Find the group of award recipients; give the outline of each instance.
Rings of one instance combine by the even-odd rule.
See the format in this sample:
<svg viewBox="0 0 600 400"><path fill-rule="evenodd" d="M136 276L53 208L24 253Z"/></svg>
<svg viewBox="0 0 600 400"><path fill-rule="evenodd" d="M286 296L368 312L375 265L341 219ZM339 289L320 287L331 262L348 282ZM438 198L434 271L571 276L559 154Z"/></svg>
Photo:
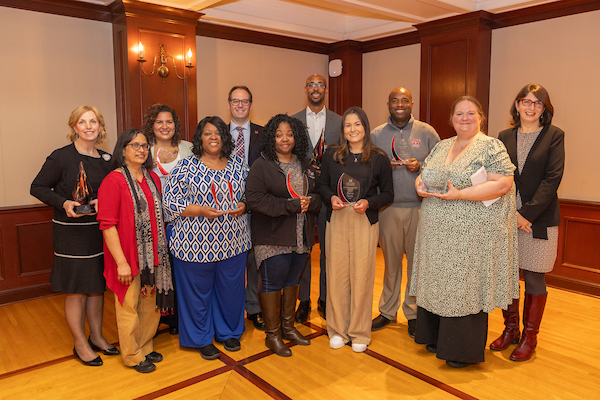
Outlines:
<svg viewBox="0 0 600 400"><path fill-rule="evenodd" d="M203 118L196 128L192 143L181 140L181 123L175 111L163 103L151 106L144 115L143 130L130 129L120 134L112 155L95 148L106 136L104 120L97 108L82 105L72 112L69 121L71 144L50 154L31 186L31 194L54 208L53 224L54 262L50 280L54 291L65 292L65 316L74 341L74 354L84 365L102 366L97 350L108 356L121 354L125 365L143 373L152 372L163 358L152 346L161 315L179 337L180 345L197 349L205 360L221 356L214 342L221 343L226 351L238 351L244 327L246 267L258 271L258 294L260 311L247 316L266 331L265 345L280 357L293 354L284 340L299 345L311 344L293 325L307 320L310 310L310 255L317 229L321 248L318 310L325 319L331 349L339 349L349 344L354 352L365 352L373 332L395 321L400 304L408 323L408 334L455 369L484 361L489 315L496 307L503 309L505 330L489 347L500 352L515 344L510 360L527 361L534 352L547 295L544 274L552 270L556 256L560 218L557 193L564 169L564 132L551 124L554 110L547 90L533 83L521 89L510 108L512 128L500 132L498 140L482 132L485 118L479 101L467 95L455 100L449 117L457 135L441 141L432 127L412 117L413 95L402 86L389 93L389 121L372 130L364 110L352 106L341 117L323 107L328 82L316 73L306 80L307 109L292 116L277 114L263 128L248 122L253 99L248 87L236 86L229 92L228 105L232 114L232 126L215 116ZM120 350L108 343L102 335L103 293L107 285L114 293ZM386 262L378 316L371 320L377 244ZM519 271L525 281L522 331L520 327ZM402 260L407 255L407 290L401 303ZM235 109L245 116L248 127L233 125ZM91 332L84 337L86 318Z"/></svg>

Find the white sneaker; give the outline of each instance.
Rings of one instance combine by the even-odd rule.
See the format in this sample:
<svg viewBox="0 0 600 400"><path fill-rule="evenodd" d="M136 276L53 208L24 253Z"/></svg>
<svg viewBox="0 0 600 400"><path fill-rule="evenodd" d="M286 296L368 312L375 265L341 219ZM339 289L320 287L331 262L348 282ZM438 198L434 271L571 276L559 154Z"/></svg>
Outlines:
<svg viewBox="0 0 600 400"><path fill-rule="evenodd" d="M363 352L367 349L367 345L365 344L354 344L353 342L352 346L352 350L355 352L359 353Z"/></svg>
<svg viewBox="0 0 600 400"><path fill-rule="evenodd" d="M339 349L343 347L344 347L345 344L343 339L342 337L338 335L334 335L330 340L329 342L330 348L335 349Z"/></svg>

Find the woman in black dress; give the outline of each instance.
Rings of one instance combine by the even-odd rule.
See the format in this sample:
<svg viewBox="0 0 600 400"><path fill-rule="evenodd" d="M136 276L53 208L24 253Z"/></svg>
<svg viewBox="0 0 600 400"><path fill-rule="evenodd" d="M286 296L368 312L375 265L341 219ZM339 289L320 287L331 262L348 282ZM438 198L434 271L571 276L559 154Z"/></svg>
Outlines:
<svg viewBox="0 0 600 400"><path fill-rule="evenodd" d="M94 147L106 138L104 119L95 107L87 106L80 106L72 112L69 121L70 131L68 137L73 143L53 152L47 159L31 186L30 194L54 208L53 223L53 243L55 256L50 279L53 291L66 293L65 304L65 316L74 341L74 353L83 364L90 366L102 366L102 359L93 351L101 351L106 355L118 355L119 351L105 340L102 334L102 323L104 302L105 280L103 276L104 264L102 234L99 229L95 212L90 214L76 214L73 208L81 204L73 200L73 192L76 186L81 163L85 171L94 198L102 180L111 170L111 155ZM90 329L90 336L86 339L85 330L86 316ZM98 203L95 199L90 201L97 211Z"/></svg>

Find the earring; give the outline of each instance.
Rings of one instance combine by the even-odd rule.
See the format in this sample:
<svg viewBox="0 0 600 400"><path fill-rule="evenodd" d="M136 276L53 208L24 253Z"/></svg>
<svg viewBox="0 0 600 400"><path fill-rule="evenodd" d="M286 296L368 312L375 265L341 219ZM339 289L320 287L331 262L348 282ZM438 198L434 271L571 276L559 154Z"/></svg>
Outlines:
<svg viewBox="0 0 600 400"><path fill-rule="evenodd" d="M543 122L545 111L545 109L540 116L539 119L540 124L544 123Z"/></svg>
<svg viewBox="0 0 600 400"><path fill-rule="evenodd" d="M516 113L517 117L521 114L519 112L517 109Z"/></svg>

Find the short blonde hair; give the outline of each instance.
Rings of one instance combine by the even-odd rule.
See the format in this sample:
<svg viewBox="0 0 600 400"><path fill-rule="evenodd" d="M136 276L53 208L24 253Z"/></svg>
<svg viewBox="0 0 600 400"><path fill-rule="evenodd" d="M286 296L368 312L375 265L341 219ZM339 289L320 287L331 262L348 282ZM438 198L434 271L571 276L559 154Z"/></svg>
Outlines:
<svg viewBox="0 0 600 400"><path fill-rule="evenodd" d="M103 117L96 107L92 106L82 105L73 110L70 116L68 123L70 130L67 136L73 143L77 138L77 134L74 128L82 115L89 111L93 111L100 124L100 131L99 135L96 140L96 144L98 144L105 140L107 136L107 133L105 129L105 122Z"/></svg>

